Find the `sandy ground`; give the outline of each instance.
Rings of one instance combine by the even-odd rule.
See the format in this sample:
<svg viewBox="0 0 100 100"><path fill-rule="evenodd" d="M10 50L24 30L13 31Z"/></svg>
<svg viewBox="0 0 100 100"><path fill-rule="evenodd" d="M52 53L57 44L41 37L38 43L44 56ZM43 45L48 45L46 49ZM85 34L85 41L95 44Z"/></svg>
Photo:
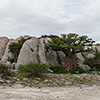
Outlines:
<svg viewBox="0 0 100 100"><path fill-rule="evenodd" d="M100 100L100 86L95 86L97 85L91 86L86 85L82 85L80 86L74 86L58 87L46 87L38 88L34 87L30 88L31 87L24 87L18 86L10 87L0 86L0 100Z"/></svg>

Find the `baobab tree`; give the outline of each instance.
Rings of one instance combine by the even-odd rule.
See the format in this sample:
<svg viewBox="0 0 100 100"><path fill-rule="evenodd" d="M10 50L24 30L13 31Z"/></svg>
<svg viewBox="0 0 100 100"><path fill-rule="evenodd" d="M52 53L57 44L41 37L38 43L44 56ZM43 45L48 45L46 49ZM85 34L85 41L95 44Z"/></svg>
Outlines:
<svg viewBox="0 0 100 100"><path fill-rule="evenodd" d="M65 59L63 67L63 69L68 70L66 71L72 70L76 70L78 66L77 65L76 55L74 54L82 52L87 52L92 50L92 44L96 41L94 41L86 35L82 36L77 35L79 34L72 33L68 33L70 34L61 34L61 37L58 36L50 39L52 40L50 42L49 40L45 48L48 49L56 51L62 51L65 55Z"/></svg>

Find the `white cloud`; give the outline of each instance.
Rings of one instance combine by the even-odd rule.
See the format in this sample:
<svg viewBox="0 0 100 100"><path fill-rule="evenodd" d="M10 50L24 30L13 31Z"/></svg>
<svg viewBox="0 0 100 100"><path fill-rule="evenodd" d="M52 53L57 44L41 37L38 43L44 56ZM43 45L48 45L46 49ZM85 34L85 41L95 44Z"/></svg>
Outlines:
<svg viewBox="0 0 100 100"><path fill-rule="evenodd" d="M89 36L93 38L97 41L99 41L99 35L100 27L99 29L100 23L100 5L99 7L100 2L99 0L95 0L95 3L94 0L0 0L0 36L4 35L10 37L17 37L21 35L25 35L26 34L34 36L39 36L46 33L47 34L53 33L54 34L58 35L62 33L75 32L80 34L81 35L87 34Z"/></svg>

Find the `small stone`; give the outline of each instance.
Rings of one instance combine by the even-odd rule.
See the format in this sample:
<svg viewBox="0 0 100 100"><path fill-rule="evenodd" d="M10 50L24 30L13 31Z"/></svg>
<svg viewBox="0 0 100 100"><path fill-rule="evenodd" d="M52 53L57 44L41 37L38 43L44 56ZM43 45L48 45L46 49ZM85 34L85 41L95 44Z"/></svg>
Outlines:
<svg viewBox="0 0 100 100"><path fill-rule="evenodd" d="M4 81L2 80L0 80L1 83L4 83Z"/></svg>
<svg viewBox="0 0 100 100"><path fill-rule="evenodd" d="M13 79L17 79L17 77L13 77Z"/></svg>
<svg viewBox="0 0 100 100"><path fill-rule="evenodd" d="M17 81L20 81L20 79L17 79Z"/></svg>
<svg viewBox="0 0 100 100"><path fill-rule="evenodd" d="M34 79L34 83L38 84L37 83L39 82L35 80Z"/></svg>
<svg viewBox="0 0 100 100"><path fill-rule="evenodd" d="M79 72L80 71L76 71L77 75Z"/></svg>
<svg viewBox="0 0 100 100"><path fill-rule="evenodd" d="M51 69L48 69L49 74L50 73L54 73L53 72Z"/></svg>
<svg viewBox="0 0 100 100"><path fill-rule="evenodd" d="M38 86L39 90L41 87L42 86Z"/></svg>
<svg viewBox="0 0 100 100"><path fill-rule="evenodd" d="M12 82L9 80L7 80L8 85L10 83Z"/></svg>
<svg viewBox="0 0 100 100"><path fill-rule="evenodd" d="M44 80L44 82L48 82L48 80Z"/></svg>
<svg viewBox="0 0 100 100"><path fill-rule="evenodd" d="M36 78L36 80L41 80L41 78Z"/></svg>
<svg viewBox="0 0 100 100"><path fill-rule="evenodd" d="M77 76L75 77L80 78L80 76Z"/></svg>
<svg viewBox="0 0 100 100"><path fill-rule="evenodd" d="M65 85L71 85L73 83L71 82L66 81Z"/></svg>
<svg viewBox="0 0 100 100"><path fill-rule="evenodd" d="M27 78L23 78L23 81L27 80Z"/></svg>
<svg viewBox="0 0 100 100"><path fill-rule="evenodd" d="M22 82L18 82L17 80L16 84L20 84Z"/></svg>

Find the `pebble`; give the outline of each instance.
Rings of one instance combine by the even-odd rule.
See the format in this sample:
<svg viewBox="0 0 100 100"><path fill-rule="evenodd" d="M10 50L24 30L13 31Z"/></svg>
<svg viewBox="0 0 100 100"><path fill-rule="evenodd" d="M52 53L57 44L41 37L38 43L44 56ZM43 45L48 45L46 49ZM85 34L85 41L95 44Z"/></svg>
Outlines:
<svg viewBox="0 0 100 100"><path fill-rule="evenodd" d="M44 82L48 82L47 78Z"/></svg>
<svg viewBox="0 0 100 100"><path fill-rule="evenodd" d="M0 80L1 83L4 83L4 81L2 80Z"/></svg>
<svg viewBox="0 0 100 100"><path fill-rule="evenodd" d="M8 85L10 83L12 82L9 80L7 80Z"/></svg>
<svg viewBox="0 0 100 100"><path fill-rule="evenodd" d="M65 85L71 85L72 83L73 82L66 81Z"/></svg>

